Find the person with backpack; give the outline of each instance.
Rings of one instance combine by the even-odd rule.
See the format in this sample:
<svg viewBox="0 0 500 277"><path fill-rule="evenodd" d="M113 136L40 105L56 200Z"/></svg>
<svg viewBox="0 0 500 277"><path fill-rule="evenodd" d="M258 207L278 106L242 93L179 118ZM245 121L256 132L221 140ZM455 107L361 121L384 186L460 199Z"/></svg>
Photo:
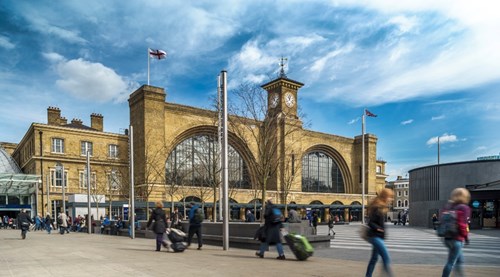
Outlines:
<svg viewBox="0 0 500 277"><path fill-rule="evenodd" d="M27 211L23 210L18 214L17 220L18 228L22 229L21 230L21 236L23 240L26 238L26 234L29 229L30 225L34 223L32 219L30 217L26 212Z"/></svg>
<svg viewBox="0 0 500 277"><path fill-rule="evenodd" d="M164 240L164 233L166 232L167 224L167 219L165 213L163 209L163 204L161 201L157 201L156 204L156 208L152 213L149 219L147 225L148 230L154 220L153 228L152 229L153 231L156 235L156 250L154 251L160 251L162 245L168 249L168 245L167 244Z"/></svg>
<svg viewBox="0 0 500 277"><path fill-rule="evenodd" d="M50 215L50 213L48 213L46 214L45 223L45 227L48 234L51 234L51 230L56 228L55 227L53 221Z"/></svg>
<svg viewBox="0 0 500 277"><path fill-rule="evenodd" d="M64 212L60 212L57 219L57 223L59 228L59 231L61 235L65 235L64 234L67 229L68 224L67 223L67 216Z"/></svg>
<svg viewBox="0 0 500 277"><path fill-rule="evenodd" d="M285 260L285 257L281 241L282 215L280 210L272 203L271 199L267 199L266 206L264 215L265 223L263 233L264 231L264 236L263 240L260 245L260 250L254 254L262 259L264 256L264 252L268 249L269 245L276 245L279 256L276 258L280 260Z"/></svg>
<svg viewBox="0 0 500 277"><path fill-rule="evenodd" d="M470 194L468 190L464 188L456 188L451 193L450 200L440 214L440 223L438 227L438 235L444 237L444 243L448 250L448 259L443 269L442 276L445 277L450 276L452 269L456 272L456 276L463 276L463 263L464 261L462 251L465 241L468 241L468 219L470 216L471 212L468 204L470 200Z"/></svg>
<svg viewBox="0 0 500 277"><path fill-rule="evenodd" d="M366 276L371 277L378 259L379 254L382 258L383 262L383 268L387 276L393 276L390 266L390 258L384 242L384 240L387 236L386 230L384 226L385 219L388 209L388 204L393 201L393 191L384 187L372 201L367 208L368 218L368 222L367 224L368 228L367 232L368 241L372 246L372 255L367 267Z"/></svg>
<svg viewBox="0 0 500 277"><path fill-rule="evenodd" d="M189 212L189 227L187 245L189 247L191 243L192 238L195 234L197 235L198 245L198 250L201 250L202 246L203 246L202 241L202 223L204 219L204 215L203 211L199 205L192 203L191 204L191 208Z"/></svg>
<svg viewBox="0 0 500 277"><path fill-rule="evenodd" d="M329 231L328 232L328 236L333 236L335 235L334 226L334 218L333 214L330 214L328 224Z"/></svg>

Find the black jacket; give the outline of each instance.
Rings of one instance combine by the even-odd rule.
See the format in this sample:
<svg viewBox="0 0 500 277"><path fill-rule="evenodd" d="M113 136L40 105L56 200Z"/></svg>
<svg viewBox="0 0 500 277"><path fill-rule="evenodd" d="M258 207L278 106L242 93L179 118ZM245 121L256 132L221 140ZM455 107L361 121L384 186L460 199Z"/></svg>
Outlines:
<svg viewBox="0 0 500 277"><path fill-rule="evenodd" d="M167 221L166 216L164 210L160 208L156 208L151 215L147 224L148 229L149 228L153 220L155 221L153 228L153 232L157 234L161 234L165 232L166 231Z"/></svg>
<svg viewBox="0 0 500 277"><path fill-rule="evenodd" d="M273 217L273 213L272 209L275 207L274 204L268 203L266 206L264 217L265 219L265 234L266 242L272 245L281 242L281 233L280 229L282 226L282 222L276 223L272 221Z"/></svg>
<svg viewBox="0 0 500 277"><path fill-rule="evenodd" d="M33 224L34 223L32 219L29 217L27 213L22 212L18 214L17 221L18 227L21 228L23 223L29 223Z"/></svg>
<svg viewBox="0 0 500 277"><path fill-rule="evenodd" d="M379 237L383 239L384 239L386 234L385 232L384 221L384 217L385 217L383 213L380 208L374 207L370 207L368 225L370 229L368 236L371 237Z"/></svg>

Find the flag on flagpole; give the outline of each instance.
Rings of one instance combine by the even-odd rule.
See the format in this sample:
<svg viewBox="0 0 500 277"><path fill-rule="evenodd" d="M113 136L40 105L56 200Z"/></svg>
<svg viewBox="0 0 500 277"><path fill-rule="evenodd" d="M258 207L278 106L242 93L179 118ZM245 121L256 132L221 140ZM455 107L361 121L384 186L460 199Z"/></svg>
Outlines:
<svg viewBox="0 0 500 277"><path fill-rule="evenodd" d="M150 82L150 60L151 58L158 59L158 60L165 59L167 55L166 51L161 50L157 49L152 49L148 48L148 68L147 79L148 77L147 83L149 86Z"/></svg>
<svg viewBox="0 0 500 277"><path fill-rule="evenodd" d="M365 112L366 116L375 117L376 117L378 116L365 109Z"/></svg>
<svg viewBox="0 0 500 277"><path fill-rule="evenodd" d="M159 59L165 59L167 55L167 53L165 51L157 49L158 50L153 49L149 49L149 54L150 58Z"/></svg>

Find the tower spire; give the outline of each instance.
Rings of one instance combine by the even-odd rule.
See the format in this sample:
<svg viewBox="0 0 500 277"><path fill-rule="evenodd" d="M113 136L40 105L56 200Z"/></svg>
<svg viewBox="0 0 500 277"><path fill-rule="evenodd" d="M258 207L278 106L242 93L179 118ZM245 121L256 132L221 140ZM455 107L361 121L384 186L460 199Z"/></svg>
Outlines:
<svg viewBox="0 0 500 277"><path fill-rule="evenodd" d="M285 58L282 56L280 60L280 63L279 64L281 68L280 70L279 77L281 78L285 78L287 77L285 73L284 67L285 65L286 60L287 62L287 58Z"/></svg>

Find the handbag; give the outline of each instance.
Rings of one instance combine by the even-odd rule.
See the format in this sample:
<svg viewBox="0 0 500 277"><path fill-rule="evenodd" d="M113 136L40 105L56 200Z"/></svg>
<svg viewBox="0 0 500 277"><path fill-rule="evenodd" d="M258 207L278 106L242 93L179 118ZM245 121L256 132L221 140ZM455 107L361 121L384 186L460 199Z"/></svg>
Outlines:
<svg viewBox="0 0 500 277"><path fill-rule="evenodd" d="M366 241L369 241L369 237L370 227L368 225L364 224L362 224L359 230L359 234L362 239Z"/></svg>
<svg viewBox="0 0 500 277"><path fill-rule="evenodd" d="M265 225L261 225L257 230L254 236L254 239L258 240L262 242L265 242L266 240L266 230Z"/></svg>

